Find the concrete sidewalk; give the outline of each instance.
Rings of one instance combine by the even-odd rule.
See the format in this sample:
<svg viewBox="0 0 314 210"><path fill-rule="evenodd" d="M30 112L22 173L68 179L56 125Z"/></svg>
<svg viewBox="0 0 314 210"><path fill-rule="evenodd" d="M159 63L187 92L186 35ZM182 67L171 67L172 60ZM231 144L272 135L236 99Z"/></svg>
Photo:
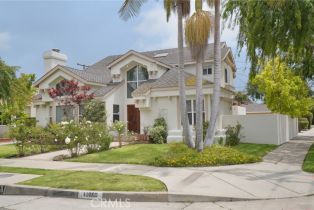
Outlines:
<svg viewBox="0 0 314 210"><path fill-rule="evenodd" d="M302 171L300 161L304 159L306 152L312 141L293 140L278 148L267 156L266 161L261 163L238 165L216 167L182 168L168 168L126 164L99 164L87 163L65 162L56 162L44 160L16 159L0 159L0 166L22 167L52 169L73 170L88 170L106 172L113 172L127 174L134 174L147 176L159 179L166 184L169 192L174 193L182 193L198 195L217 196L225 197L254 199L281 198L295 197L314 194L314 174L307 173ZM278 161L276 154L281 154L287 157ZM298 161L293 161L293 163L288 162L298 156ZM284 148L285 153L281 152L282 148ZM299 150L294 148L303 148Z"/></svg>

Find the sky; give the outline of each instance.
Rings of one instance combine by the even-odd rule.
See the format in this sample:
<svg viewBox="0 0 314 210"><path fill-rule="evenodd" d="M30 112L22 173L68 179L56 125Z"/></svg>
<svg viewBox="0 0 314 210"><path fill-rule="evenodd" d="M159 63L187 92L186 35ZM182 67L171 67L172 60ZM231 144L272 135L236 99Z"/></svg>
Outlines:
<svg viewBox="0 0 314 210"><path fill-rule="evenodd" d="M68 66L81 69L76 63L90 65L109 55L118 54L122 54L131 49L139 51L154 50L168 48L177 47L177 35L176 16L172 15L169 22L167 23L161 0L149 0L141 10L140 15L129 21L124 21L118 16L118 11L122 3L120 0L93 0L78 1L68 0L44 0L40 1L14 0L0 0L0 56L7 64L15 66L20 66L20 72L25 73L35 73L38 79L43 73L43 62L42 55L45 51L55 48L60 49L68 58ZM221 41L225 41L231 47L236 61L237 71L237 76L234 84L237 90L244 90L248 76L249 66L246 62L245 52L243 51L238 56L237 41L238 28L230 29L225 27L222 33ZM210 42L213 41L211 37Z"/></svg>

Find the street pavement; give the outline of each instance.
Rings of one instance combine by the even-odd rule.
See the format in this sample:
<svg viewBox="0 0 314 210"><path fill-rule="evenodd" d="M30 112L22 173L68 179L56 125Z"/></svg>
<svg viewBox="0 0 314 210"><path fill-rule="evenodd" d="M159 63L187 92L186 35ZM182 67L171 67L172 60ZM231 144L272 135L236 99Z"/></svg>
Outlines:
<svg viewBox="0 0 314 210"><path fill-rule="evenodd" d="M144 210L144 209L155 210L224 210L228 209L233 210L314 210L314 196L288 199L261 200L255 201L220 202L200 203L171 203L137 202L128 202L127 200L117 201L96 201L62 198L57 198L33 196L0 196L0 210L32 210L36 209L55 210L76 210L99 209L114 210L121 209Z"/></svg>

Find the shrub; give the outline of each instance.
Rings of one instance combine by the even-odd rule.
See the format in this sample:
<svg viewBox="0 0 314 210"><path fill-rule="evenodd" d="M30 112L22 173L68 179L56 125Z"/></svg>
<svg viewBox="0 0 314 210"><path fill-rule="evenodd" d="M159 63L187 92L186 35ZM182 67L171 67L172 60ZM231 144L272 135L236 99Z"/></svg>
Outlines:
<svg viewBox="0 0 314 210"><path fill-rule="evenodd" d="M119 147L122 147L122 136L124 133L126 128L126 124L124 122L120 121L115 121L112 126L112 129L117 132L118 135Z"/></svg>
<svg viewBox="0 0 314 210"><path fill-rule="evenodd" d="M168 130L166 121L162 116L161 118L157 118L154 120L154 124L152 128L149 131L149 139L151 143L162 144L160 143L165 143L167 142ZM162 141L161 139L162 137ZM156 128L158 129L155 129Z"/></svg>
<svg viewBox="0 0 314 210"><path fill-rule="evenodd" d="M205 139L207 130L209 126L209 122L207 121L203 123L203 139Z"/></svg>
<svg viewBox="0 0 314 210"><path fill-rule="evenodd" d="M107 127L102 123L95 123L93 124L88 121L85 124L85 135L86 133L85 142L86 148L88 153L91 153L101 151L108 150L113 139L113 138L109 133Z"/></svg>
<svg viewBox="0 0 314 210"><path fill-rule="evenodd" d="M156 126L152 128L149 131L149 137L150 137L149 139L151 143L156 144L161 144L166 142L164 141L166 141L164 137L166 135L167 137L167 134L165 128L162 126Z"/></svg>
<svg viewBox="0 0 314 210"><path fill-rule="evenodd" d="M311 127L313 119L313 114L311 112L307 113L304 117L305 119L306 117L308 121L308 125L307 128L310 129L311 129Z"/></svg>
<svg viewBox="0 0 314 210"><path fill-rule="evenodd" d="M241 124L237 123L237 125L233 127L234 126L228 126L226 132L226 145L233 146L239 144L240 140L240 132L242 128Z"/></svg>
<svg viewBox="0 0 314 210"><path fill-rule="evenodd" d="M238 164L251 163L261 161L261 158L243 153L236 150L232 148L218 145L214 145L210 147L205 148L203 152L198 152L191 148L188 148L185 144L179 143L173 143L170 147L168 152L164 155L156 158L153 164L157 166L172 167L191 167L208 166L231 165Z"/></svg>
<svg viewBox="0 0 314 210"><path fill-rule="evenodd" d="M306 130L308 128L309 124L309 122L307 118L300 118L299 117L298 122L299 131Z"/></svg>
<svg viewBox="0 0 314 210"><path fill-rule="evenodd" d="M106 122L106 112L105 105L104 103L100 101L94 101L96 100L92 101L91 101L86 104L85 104L84 108L83 115L82 115L85 120L93 122Z"/></svg>
<svg viewBox="0 0 314 210"><path fill-rule="evenodd" d="M53 144L53 136L48 130L41 127L30 127L30 128L29 140L33 147L39 147L40 153L46 152L49 151L50 146Z"/></svg>
<svg viewBox="0 0 314 210"><path fill-rule="evenodd" d="M51 125L49 129L51 133L53 133L56 140L66 146L70 153L71 157L79 156L82 150L86 149L88 153L90 153L104 150L108 150L111 142L112 142L112 136L110 136L107 127L102 123L94 123L90 121L85 121L85 120L77 124L73 121L67 122L63 122L56 124Z"/></svg>
<svg viewBox="0 0 314 210"><path fill-rule="evenodd" d="M11 125L9 129L9 136L10 138L15 139L16 142L15 145L19 156L23 156L27 153L26 152L27 147L31 145L29 139L31 131L30 127L24 125L24 123L16 122L16 123Z"/></svg>

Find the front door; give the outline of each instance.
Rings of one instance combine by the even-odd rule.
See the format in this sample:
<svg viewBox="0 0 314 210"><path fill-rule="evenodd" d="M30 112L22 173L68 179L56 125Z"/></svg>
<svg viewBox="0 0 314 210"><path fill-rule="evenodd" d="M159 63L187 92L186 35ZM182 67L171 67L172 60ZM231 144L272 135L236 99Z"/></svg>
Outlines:
<svg viewBox="0 0 314 210"><path fill-rule="evenodd" d="M135 105L127 105L127 112L128 130L131 131L132 131L136 133L140 133L140 112L138 108L135 108Z"/></svg>

